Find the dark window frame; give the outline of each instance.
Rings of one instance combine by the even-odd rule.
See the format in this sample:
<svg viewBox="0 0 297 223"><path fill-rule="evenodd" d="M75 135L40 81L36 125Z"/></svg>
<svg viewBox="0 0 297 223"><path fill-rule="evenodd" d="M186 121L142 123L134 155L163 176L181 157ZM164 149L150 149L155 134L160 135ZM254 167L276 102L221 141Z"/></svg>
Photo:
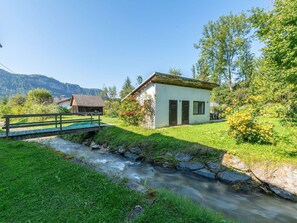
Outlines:
<svg viewBox="0 0 297 223"><path fill-rule="evenodd" d="M205 101L193 101L193 115L205 115ZM197 107L197 111L195 111L195 103L198 103ZM204 106L202 108L202 113L201 111L200 106Z"/></svg>

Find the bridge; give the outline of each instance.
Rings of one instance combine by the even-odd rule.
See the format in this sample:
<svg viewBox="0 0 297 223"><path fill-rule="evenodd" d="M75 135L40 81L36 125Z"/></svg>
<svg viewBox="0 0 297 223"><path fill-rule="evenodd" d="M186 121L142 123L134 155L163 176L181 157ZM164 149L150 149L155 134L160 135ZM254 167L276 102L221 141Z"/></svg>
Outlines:
<svg viewBox="0 0 297 223"><path fill-rule="evenodd" d="M15 139L25 139L66 134L86 132L92 132L99 131L100 128L107 126L107 124L101 124L100 113L73 113L65 114L56 113L52 114L34 114L12 115L6 115L2 117L5 121L2 129L6 130L2 134L0 131L0 138Z"/></svg>

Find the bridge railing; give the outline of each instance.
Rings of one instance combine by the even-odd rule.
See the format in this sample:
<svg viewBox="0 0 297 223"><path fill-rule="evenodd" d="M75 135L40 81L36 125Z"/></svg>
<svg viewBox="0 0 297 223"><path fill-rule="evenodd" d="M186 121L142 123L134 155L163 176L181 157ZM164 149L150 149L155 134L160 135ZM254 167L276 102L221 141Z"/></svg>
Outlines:
<svg viewBox="0 0 297 223"><path fill-rule="evenodd" d="M101 121L100 117L101 113L67 113L63 114L59 113L52 113L50 114L33 114L11 115L5 115L2 117L5 121L4 125L1 129L5 129L6 137L9 137L9 133L10 133L12 129L16 129L25 128L25 129L39 127L51 126L56 129L63 130L63 126L68 125L67 126L75 124L88 124L97 125L100 129ZM42 119L42 121L17 121L20 120L26 119L28 120L33 119L31 118L38 119Z"/></svg>

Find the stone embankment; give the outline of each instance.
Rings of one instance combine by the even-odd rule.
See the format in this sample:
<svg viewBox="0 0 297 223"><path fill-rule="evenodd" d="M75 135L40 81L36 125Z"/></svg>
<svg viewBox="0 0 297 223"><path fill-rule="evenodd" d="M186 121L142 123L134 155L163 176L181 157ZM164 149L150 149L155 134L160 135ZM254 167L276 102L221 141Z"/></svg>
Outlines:
<svg viewBox="0 0 297 223"><path fill-rule="evenodd" d="M294 201L297 201L297 168L289 164L277 165L271 162L253 163L248 165L239 158L231 154L226 153L221 155L219 161L196 162L194 157L189 154L181 152L171 153L173 152L167 152L163 155L165 160L174 160L175 165L173 165L167 161L160 163L163 167L174 167L178 170L183 171L188 171L211 180L218 180L225 183L235 185L240 185L240 187L244 189L254 187L268 193L273 193L283 198ZM139 148L125 148L122 146L113 151L133 161L141 161L145 159L143 149ZM91 149L109 149L108 144L98 145L92 142L91 145Z"/></svg>

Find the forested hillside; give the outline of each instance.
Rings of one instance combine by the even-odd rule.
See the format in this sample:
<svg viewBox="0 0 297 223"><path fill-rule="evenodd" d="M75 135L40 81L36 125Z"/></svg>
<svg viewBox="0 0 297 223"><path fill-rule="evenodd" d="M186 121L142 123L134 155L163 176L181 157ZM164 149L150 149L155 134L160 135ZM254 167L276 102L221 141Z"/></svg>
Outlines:
<svg viewBox="0 0 297 223"><path fill-rule="evenodd" d="M53 78L48 77L43 75L31 74L33 75L16 74L8 72L0 68L0 97L3 96L9 97L16 94L26 94L30 90L37 88L42 88L46 89L51 92L52 96L59 96L64 95L69 98L73 94L81 94L96 95L101 89L91 89L83 88L78 85L66 83L63 83Z"/></svg>

